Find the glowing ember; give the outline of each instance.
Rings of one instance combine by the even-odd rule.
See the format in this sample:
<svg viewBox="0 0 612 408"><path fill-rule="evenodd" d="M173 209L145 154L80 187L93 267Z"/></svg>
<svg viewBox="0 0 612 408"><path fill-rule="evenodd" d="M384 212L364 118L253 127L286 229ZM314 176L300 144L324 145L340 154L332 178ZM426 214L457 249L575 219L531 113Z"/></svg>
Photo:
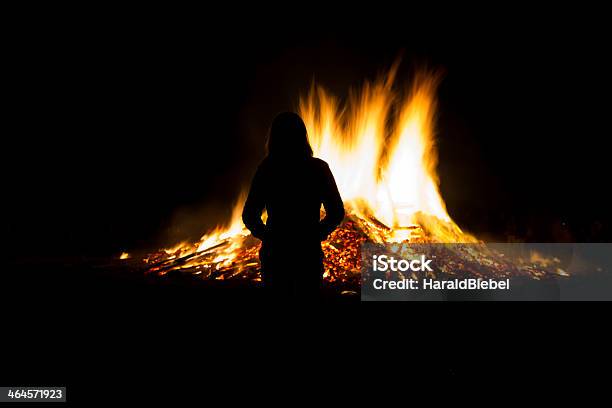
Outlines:
<svg viewBox="0 0 612 408"><path fill-rule="evenodd" d="M315 155L329 163L346 207L346 220L322 245L326 257L324 278L328 282L358 282L361 264L360 249L363 242L384 243L398 242L423 243L479 243L477 239L461 230L449 216L439 192L435 170L437 159L434 142L435 92L438 80L434 74L421 74L416 77L409 92L405 95L395 92L392 86L396 72L394 67L386 76L371 84L366 82L359 94L352 95L345 107L321 87L313 86L308 96L300 100L299 112L306 124ZM151 255L146 260L150 266L149 272L161 275L177 270L196 274L202 278L219 280L238 278L260 281L260 267L258 257L260 242L251 236L241 222L241 212L245 200L243 196L236 202L230 222L203 236L199 242L191 244L185 242ZM484 257L479 260L485 264L489 262ZM490 250L486 256L492 257Z"/></svg>

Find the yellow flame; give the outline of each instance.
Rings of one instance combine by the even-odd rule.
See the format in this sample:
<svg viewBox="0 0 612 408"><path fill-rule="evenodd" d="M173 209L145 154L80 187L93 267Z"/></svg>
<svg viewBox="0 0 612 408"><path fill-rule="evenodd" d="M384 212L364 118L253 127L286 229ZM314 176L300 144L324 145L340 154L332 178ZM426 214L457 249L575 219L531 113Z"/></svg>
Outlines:
<svg viewBox="0 0 612 408"><path fill-rule="evenodd" d="M231 219L228 225L219 227L217 227L213 232L203 235L197 248L198 252L211 248L219 242L225 240L229 239L238 235L248 235L248 232L243 225L241 217L243 207L246 200L246 195L242 194L237 201L233 209Z"/></svg>
<svg viewBox="0 0 612 408"><path fill-rule="evenodd" d="M124 260L130 258L130 254L126 252L122 252L119 258L120 260Z"/></svg>
<svg viewBox="0 0 612 408"><path fill-rule="evenodd" d="M471 241L475 239L461 231L448 214L438 188L438 181L435 171L437 159L434 143L435 92L438 80L435 74L421 74L417 76L409 93L404 97L391 90L395 72L393 68L388 75L372 84L366 83L359 95L353 95L346 106L342 106L321 87L313 87L307 97L300 100L299 111L306 124L315 155L328 162L336 179L341 194L351 212L361 216L372 216L396 232L383 240L404 240L409 236L403 228L417 223L439 242Z"/></svg>
<svg viewBox="0 0 612 408"><path fill-rule="evenodd" d="M237 201L233 209L231 218L229 223L217 226L214 230L203 235L198 243L192 244L184 241L170 248L164 249L167 255L171 256L165 259L169 259L178 258L215 248L218 244L225 243L222 248L219 248L213 263L221 263L224 265L230 264L236 256L236 252L240 247L243 238L250 233L244 226L241 219L242 208L246 199L246 195L242 194Z"/></svg>

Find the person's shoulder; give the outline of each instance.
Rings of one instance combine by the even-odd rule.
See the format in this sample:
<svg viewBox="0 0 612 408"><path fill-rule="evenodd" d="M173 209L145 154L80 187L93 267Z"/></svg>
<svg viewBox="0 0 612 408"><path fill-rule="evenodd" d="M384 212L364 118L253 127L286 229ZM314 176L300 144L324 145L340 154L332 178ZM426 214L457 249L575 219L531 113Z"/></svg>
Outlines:
<svg viewBox="0 0 612 408"><path fill-rule="evenodd" d="M271 172L270 165L271 165L269 159L266 157L259 163L255 171L254 177L260 179L266 179L270 173Z"/></svg>
<svg viewBox="0 0 612 408"><path fill-rule="evenodd" d="M323 160L319 158L311 157L313 158L310 158L312 165L319 169L324 170L328 169L329 167L328 163Z"/></svg>

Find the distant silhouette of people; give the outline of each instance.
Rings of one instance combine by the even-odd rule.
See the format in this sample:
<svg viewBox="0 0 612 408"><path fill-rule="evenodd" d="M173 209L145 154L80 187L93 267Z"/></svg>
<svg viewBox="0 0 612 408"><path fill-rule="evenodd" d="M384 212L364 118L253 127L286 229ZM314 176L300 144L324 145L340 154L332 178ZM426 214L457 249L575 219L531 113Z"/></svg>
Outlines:
<svg viewBox="0 0 612 408"><path fill-rule="evenodd" d="M329 166L322 160L312 157L313 152L308 140L305 124L295 112L284 112L275 117L271 127L267 144L268 155L259 166L254 177L242 214L244 223L254 236L262 241L260 256L264 286L276 296L309 299L318 298L324 271L321 243L340 223L344 216L344 206ZM264 208L267 212L266 224L261 220ZM325 217L321 219L321 204L325 208Z"/></svg>

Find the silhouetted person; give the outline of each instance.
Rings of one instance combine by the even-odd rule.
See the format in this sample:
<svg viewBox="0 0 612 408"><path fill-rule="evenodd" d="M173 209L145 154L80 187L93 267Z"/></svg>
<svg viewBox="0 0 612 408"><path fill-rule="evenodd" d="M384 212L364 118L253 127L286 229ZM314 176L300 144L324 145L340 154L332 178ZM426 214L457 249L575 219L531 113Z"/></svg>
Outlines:
<svg viewBox="0 0 612 408"><path fill-rule="evenodd" d="M314 298L318 296L324 271L321 243L340 223L344 216L344 207L333 176L326 162L312 157L313 152L308 140L305 124L296 113L286 112L278 115L272 123L267 144L268 155L259 166L254 177L242 214L244 223L254 236L262 241L260 256L264 286L278 296L295 296L301 298ZM268 213L265 225L261 219L264 208ZM326 214L322 220L320 211L322 203Z"/></svg>

